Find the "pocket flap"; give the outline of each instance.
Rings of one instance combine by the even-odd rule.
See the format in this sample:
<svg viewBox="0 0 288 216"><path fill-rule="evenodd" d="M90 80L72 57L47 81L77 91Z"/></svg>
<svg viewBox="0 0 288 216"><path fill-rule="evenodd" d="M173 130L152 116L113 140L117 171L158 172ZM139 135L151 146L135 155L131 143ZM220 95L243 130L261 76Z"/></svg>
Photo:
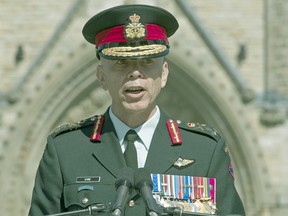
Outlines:
<svg viewBox="0 0 288 216"><path fill-rule="evenodd" d="M72 207L72 206L76 206L84 208L90 206L88 205L97 204L107 204L113 202L116 193L114 185L102 184L96 183L98 184L73 184L65 185L64 188L64 203L66 208L68 209Z"/></svg>

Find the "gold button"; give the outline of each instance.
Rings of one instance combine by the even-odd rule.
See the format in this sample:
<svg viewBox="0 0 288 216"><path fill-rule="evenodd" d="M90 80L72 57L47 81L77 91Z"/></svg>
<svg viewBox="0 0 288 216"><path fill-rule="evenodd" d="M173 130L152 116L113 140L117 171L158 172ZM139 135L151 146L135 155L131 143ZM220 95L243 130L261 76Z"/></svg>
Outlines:
<svg viewBox="0 0 288 216"><path fill-rule="evenodd" d="M84 197L86 198L83 198L82 203L83 204L85 204L89 201L88 198Z"/></svg>
<svg viewBox="0 0 288 216"><path fill-rule="evenodd" d="M130 200L129 203L129 207L134 207L135 203L135 201L134 200Z"/></svg>

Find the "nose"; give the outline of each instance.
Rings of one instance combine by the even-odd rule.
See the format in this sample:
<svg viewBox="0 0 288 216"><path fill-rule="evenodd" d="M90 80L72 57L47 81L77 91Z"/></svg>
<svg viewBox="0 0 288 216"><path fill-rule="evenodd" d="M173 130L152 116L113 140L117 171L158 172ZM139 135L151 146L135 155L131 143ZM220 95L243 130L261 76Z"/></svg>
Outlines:
<svg viewBox="0 0 288 216"><path fill-rule="evenodd" d="M144 78L144 77L143 73L138 69L136 68L134 69L133 69L129 72L128 77L130 79Z"/></svg>

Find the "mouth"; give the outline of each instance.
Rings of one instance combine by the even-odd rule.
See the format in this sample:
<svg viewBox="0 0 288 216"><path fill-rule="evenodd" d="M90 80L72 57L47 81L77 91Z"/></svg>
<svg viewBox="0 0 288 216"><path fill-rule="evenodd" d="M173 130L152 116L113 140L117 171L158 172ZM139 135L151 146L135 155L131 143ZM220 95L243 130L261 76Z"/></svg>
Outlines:
<svg viewBox="0 0 288 216"><path fill-rule="evenodd" d="M131 86L133 87L128 87L125 91L126 94L131 95L138 95L142 93L143 91L144 93L144 88L143 88L139 86Z"/></svg>
<svg viewBox="0 0 288 216"><path fill-rule="evenodd" d="M136 87L130 87L125 90L126 93L137 94L145 90L143 88L139 86L134 86Z"/></svg>

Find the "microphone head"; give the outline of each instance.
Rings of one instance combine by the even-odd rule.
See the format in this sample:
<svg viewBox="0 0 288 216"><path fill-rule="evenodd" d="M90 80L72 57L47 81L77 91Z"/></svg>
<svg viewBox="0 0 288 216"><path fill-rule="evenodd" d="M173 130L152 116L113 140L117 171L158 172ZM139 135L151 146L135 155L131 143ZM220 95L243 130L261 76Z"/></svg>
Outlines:
<svg viewBox="0 0 288 216"><path fill-rule="evenodd" d="M140 168L135 171L134 176L135 189L138 190L144 186L148 186L152 190L153 189L153 185L150 172L148 172L148 170L144 168Z"/></svg>
<svg viewBox="0 0 288 216"><path fill-rule="evenodd" d="M120 186L124 185L131 189L134 187L134 170L132 168L128 167L125 167L120 170L117 178L115 183L116 191Z"/></svg>

